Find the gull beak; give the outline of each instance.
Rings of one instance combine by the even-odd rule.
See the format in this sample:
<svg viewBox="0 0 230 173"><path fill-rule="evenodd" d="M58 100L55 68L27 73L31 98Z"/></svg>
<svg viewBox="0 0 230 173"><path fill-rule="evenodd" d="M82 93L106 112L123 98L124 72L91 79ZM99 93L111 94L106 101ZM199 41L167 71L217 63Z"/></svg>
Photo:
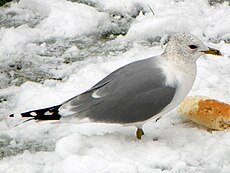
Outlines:
<svg viewBox="0 0 230 173"><path fill-rule="evenodd" d="M213 48L209 48L208 46L208 50L204 51L200 51L206 54L209 54L218 56L222 56L221 52L218 50Z"/></svg>

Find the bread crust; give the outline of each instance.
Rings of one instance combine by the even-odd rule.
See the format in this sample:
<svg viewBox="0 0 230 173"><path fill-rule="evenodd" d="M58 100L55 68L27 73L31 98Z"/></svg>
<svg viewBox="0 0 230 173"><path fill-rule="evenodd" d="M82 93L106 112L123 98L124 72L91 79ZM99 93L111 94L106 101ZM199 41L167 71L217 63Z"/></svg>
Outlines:
<svg viewBox="0 0 230 173"><path fill-rule="evenodd" d="M219 130L223 130L229 128L230 128L230 105L216 100L205 97L197 96L193 97L187 97L181 104L178 108L178 113L183 116L193 121L210 129Z"/></svg>

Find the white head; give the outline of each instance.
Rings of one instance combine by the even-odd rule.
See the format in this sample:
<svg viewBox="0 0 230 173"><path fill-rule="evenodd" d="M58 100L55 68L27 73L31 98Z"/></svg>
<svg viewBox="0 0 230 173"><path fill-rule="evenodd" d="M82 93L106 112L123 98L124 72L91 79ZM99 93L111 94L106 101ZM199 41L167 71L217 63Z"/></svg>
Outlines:
<svg viewBox="0 0 230 173"><path fill-rule="evenodd" d="M175 62L181 61L186 63L190 62L194 62L201 56L205 54L208 54L221 55L221 54L218 50L210 48L209 48L203 44L201 40L198 39L198 38L191 34L181 33L182 34L177 34L171 37L167 45L163 54L165 58L172 61L177 61Z"/></svg>

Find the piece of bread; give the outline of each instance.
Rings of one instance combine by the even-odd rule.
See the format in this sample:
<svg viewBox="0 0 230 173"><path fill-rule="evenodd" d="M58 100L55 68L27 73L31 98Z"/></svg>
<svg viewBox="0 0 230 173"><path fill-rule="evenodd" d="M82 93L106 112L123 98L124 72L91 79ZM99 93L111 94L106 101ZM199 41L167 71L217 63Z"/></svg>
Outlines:
<svg viewBox="0 0 230 173"><path fill-rule="evenodd" d="M179 114L193 121L198 124L202 125L210 129L220 130L224 130L225 129L230 128L230 105L216 100L211 99L207 97L197 96L193 97L187 97L180 105L177 110Z"/></svg>

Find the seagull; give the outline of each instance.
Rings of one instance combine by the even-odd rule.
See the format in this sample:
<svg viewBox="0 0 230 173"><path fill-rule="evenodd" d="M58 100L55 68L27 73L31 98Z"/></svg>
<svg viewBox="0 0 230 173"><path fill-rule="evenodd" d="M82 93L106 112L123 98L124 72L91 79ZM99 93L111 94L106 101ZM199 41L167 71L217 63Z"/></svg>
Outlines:
<svg viewBox="0 0 230 173"><path fill-rule="evenodd" d="M118 69L111 73L91 88L84 92L58 105L42 109L30 111L18 114L11 114L10 117L28 118L25 121L35 120L40 121L49 121L54 120L62 122L95 122L112 123L124 125L133 125L137 127L136 134L137 139L141 139L144 134L142 127L145 122L152 119L156 119L169 112L181 103L187 95L194 83L197 71L196 60L201 56L205 54L209 54L221 56L220 51L206 46L198 38L191 34L181 33L172 36L169 40L162 55L151 57L146 59L133 62Z"/></svg>

